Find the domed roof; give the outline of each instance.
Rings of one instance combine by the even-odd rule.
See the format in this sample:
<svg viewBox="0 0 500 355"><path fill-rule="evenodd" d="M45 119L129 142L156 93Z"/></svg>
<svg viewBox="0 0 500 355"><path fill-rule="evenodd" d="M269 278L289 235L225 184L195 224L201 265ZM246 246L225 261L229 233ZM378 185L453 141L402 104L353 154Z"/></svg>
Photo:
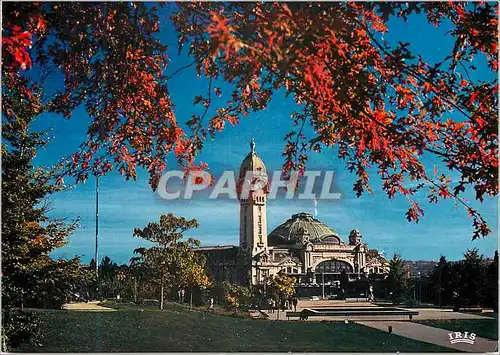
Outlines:
<svg viewBox="0 0 500 355"><path fill-rule="evenodd" d="M251 152L246 156L241 165L239 173L239 177L240 179L244 178L247 171L252 171L256 175L264 176L267 177L267 172L264 163L260 157L259 157L255 151L255 143L253 139L252 139L250 144Z"/></svg>
<svg viewBox="0 0 500 355"><path fill-rule="evenodd" d="M305 213L299 213L294 215L284 223L280 225L268 235L268 245L273 246L295 244L298 238L304 235L308 235L311 242L315 244L344 244L342 240L336 232L328 226L315 218L311 214Z"/></svg>

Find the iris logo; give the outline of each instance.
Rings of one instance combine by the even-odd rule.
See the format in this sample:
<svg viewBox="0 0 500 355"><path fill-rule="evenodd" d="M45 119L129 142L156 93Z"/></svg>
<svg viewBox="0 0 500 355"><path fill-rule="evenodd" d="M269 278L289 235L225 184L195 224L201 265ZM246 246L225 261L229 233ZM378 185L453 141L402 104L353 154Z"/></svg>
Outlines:
<svg viewBox="0 0 500 355"><path fill-rule="evenodd" d="M465 343L473 345L475 341L476 335L475 333L463 332L465 333L459 332L450 332L452 333L448 333L449 339L451 344L461 343Z"/></svg>

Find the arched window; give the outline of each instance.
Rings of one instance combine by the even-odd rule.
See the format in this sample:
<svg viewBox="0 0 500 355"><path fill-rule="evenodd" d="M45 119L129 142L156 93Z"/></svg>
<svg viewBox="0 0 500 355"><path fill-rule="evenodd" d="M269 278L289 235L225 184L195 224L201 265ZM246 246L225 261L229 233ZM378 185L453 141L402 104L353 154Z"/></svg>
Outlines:
<svg viewBox="0 0 500 355"><path fill-rule="evenodd" d="M316 273L340 273L345 270L348 274L353 272L353 270L352 266L348 263L344 261L336 260L329 260L321 262L317 265L316 269Z"/></svg>

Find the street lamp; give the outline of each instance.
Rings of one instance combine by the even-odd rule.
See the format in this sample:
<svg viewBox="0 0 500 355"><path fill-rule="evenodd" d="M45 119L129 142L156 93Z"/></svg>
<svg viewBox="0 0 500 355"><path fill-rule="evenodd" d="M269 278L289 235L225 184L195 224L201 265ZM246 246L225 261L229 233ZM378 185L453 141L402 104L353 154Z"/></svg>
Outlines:
<svg viewBox="0 0 500 355"><path fill-rule="evenodd" d="M421 291L422 287L421 272L418 272L418 277L419 293L419 302L422 302L422 296Z"/></svg>
<svg viewBox="0 0 500 355"><path fill-rule="evenodd" d="M324 275L324 271L322 271L322 298L325 299L325 284Z"/></svg>

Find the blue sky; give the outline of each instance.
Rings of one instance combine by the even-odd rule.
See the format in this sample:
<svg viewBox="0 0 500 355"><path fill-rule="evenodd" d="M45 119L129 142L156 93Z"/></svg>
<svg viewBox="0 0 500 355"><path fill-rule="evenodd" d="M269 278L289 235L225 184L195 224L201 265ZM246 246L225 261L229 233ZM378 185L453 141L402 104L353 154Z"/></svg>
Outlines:
<svg viewBox="0 0 500 355"><path fill-rule="evenodd" d="M437 260L442 253L450 259L459 259L468 248L477 247L484 255L491 256L498 245L497 199L488 199L482 204L474 204L483 214L493 231L488 238L472 241L471 221L463 208L455 207L452 201L433 205L426 204L425 196L419 196L425 215L418 224L408 223L404 217L409 204L402 197L390 201L381 190L376 177L373 181L374 194L357 198L351 188L356 177L349 173L332 149L310 156L309 169L335 170L336 191L343 193L339 201L318 201L318 218L336 230L345 240L352 229L359 229L370 248L377 248L390 256L396 251L409 260ZM140 170L137 181L126 181L116 172L100 178L100 256L108 255L117 262L126 263L132 255L132 249L145 244L132 236L133 229L159 219L160 215L171 212L177 215L199 220L200 228L187 234L201 240L203 245L238 244L239 209L237 200L209 200L201 197L190 200L164 201L149 187L147 174ZM287 99L279 92L266 110L243 117L237 126L228 128L206 144L200 159L209 164L212 171L236 170L248 152L251 137L255 138L257 151L264 161L269 171L280 169L282 162L283 137L292 127L290 116L295 107L291 98ZM53 196L50 216L69 220L80 217L80 226L69 239L69 244L55 251L53 256L66 258L79 254L86 263L93 257L95 225L94 216L95 207L94 180ZM59 159L72 153L84 139L89 118L84 110L77 110L70 120L49 113L40 117L33 129L50 129L52 138L46 149L39 152L36 163L46 165L53 164ZM391 23L385 39L393 43L400 40L411 43L411 48L430 63L442 60L453 46L452 40L445 35L447 27L438 28L428 25L424 16L414 16L407 25L400 21ZM180 121L186 121L195 110L192 105L194 96L205 93L207 85L205 80L196 77L194 70L186 70L175 76L169 84L176 115ZM288 201L280 199L269 201L267 211L269 232L292 215L302 211L313 213L313 201ZM171 63L168 71L172 72L190 61L183 55L177 56L177 39L168 20L169 7L160 10L162 20L160 38L170 46ZM492 73L479 70L474 76L479 79L489 79ZM430 156L424 159L431 169L435 163ZM477 58L477 67L484 67L484 58ZM168 163L169 169L175 169L175 159ZM473 194L467 194L468 199L473 200ZM223 90L229 86L220 84Z"/></svg>

